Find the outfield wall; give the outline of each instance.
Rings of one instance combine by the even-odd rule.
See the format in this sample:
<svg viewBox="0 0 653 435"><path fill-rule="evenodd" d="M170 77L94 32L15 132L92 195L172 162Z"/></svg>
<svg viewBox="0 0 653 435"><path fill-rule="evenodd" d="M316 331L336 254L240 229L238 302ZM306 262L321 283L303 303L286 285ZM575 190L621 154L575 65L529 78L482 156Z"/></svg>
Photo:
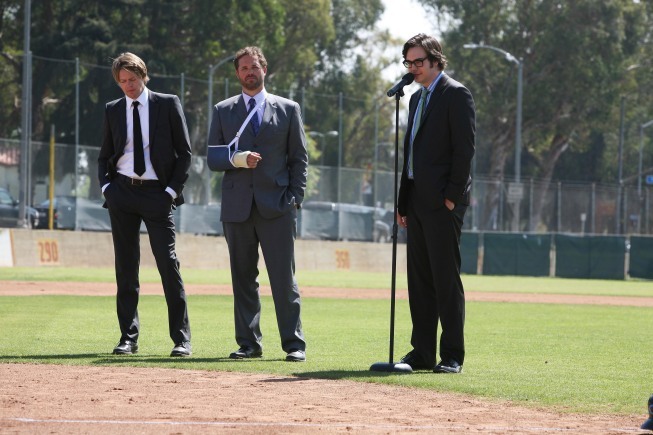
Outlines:
<svg viewBox="0 0 653 435"><path fill-rule="evenodd" d="M112 238L110 232L95 232L48 230L0 229L0 266L34 267L39 266L96 267L113 267L114 259ZM312 240L296 240L296 266L298 270L342 270L382 272L391 271L392 257L392 243L343 242ZM177 235L177 252L182 268L221 269L229 269L229 257L225 237L197 236L183 233ZM156 267L149 243L149 236L145 233L141 233L141 265L145 267ZM397 244L397 272L405 272L406 263L405 244ZM262 254L260 267L264 267L264 260Z"/></svg>
<svg viewBox="0 0 653 435"><path fill-rule="evenodd" d="M547 276L622 280L628 278L653 279L653 237L632 236L492 233L463 232L461 241L462 273L469 274L527 276ZM51 266L112 267L114 262L112 241L110 232L62 231L15 229L0 229L0 267L22 266L26 267ZM391 272L392 260L392 243L383 243L306 240L296 241L296 266L298 270L336 270L370 272ZM229 260L226 242L223 237L193 235L182 233L177 235L177 252L183 268L229 269ZM148 267L155 267L147 233L141 233L141 265ZM406 273L406 245L400 242L397 246L397 273ZM262 254L260 267L265 267Z"/></svg>

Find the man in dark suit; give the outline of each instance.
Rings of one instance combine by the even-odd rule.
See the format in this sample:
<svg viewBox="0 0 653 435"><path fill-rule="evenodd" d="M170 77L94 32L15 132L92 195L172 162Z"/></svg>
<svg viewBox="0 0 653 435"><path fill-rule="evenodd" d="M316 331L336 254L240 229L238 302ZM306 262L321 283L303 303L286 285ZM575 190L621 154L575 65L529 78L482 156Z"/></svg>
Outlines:
<svg viewBox="0 0 653 435"><path fill-rule="evenodd" d="M422 88L410 98L408 125L404 143L404 163L398 201L398 222L407 229L407 264L409 304L413 326L411 340L413 348L402 360L414 369L427 369L439 373L461 373L465 355L464 340L465 301L463 285L460 276L460 240L464 214L468 205L471 183L470 170L475 148L475 108L471 92L443 72L447 63L440 44L434 37L418 34L406 42L403 48L404 63ZM439 350L441 360L435 367L438 320L442 329Z"/></svg>
<svg viewBox="0 0 653 435"><path fill-rule="evenodd" d="M117 288L117 311L121 334L120 340L112 353L120 355L137 353L140 324L137 307L139 298L140 228L143 221L147 229L151 246L161 278L168 308L169 332L174 344L171 356L191 356L190 331L185 292L175 248L175 226L172 210L184 202L182 191L187 178L191 160L191 148L185 119L178 96L152 92L145 86L149 79L145 63L133 53L123 53L114 60L112 67L113 77L126 96L106 104L103 139L98 161L99 180L105 199L104 207L109 209L114 247Z"/></svg>
<svg viewBox="0 0 653 435"><path fill-rule="evenodd" d="M265 92L264 81L268 63L259 47L246 47L236 53L234 62L237 76L242 86L242 93L219 103L214 107L208 145L227 144L234 138L251 109L256 112L239 139L239 151L233 158L233 168L225 171L222 183L222 198L221 217L230 256L234 303L236 343L241 347L229 356L233 359L256 358L262 356L262 335L260 327L261 304L259 294L258 272L259 244L263 254L271 285L282 349L286 352L286 361L305 361L305 343L300 316L300 294L295 276L294 243L296 237L297 211L303 199L306 185L308 159L303 124L298 103Z"/></svg>

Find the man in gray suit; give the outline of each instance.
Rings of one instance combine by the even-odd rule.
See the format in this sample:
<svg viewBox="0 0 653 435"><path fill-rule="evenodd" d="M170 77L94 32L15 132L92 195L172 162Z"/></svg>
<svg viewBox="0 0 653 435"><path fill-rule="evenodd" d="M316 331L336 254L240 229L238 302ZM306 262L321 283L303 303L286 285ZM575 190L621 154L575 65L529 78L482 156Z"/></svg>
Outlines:
<svg viewBox="0 0 653 435"><path fill-rule="evenodd" d="M229 356L233 359L257 358L262 356L262 335L260 327L261 304L259 294L258 272L259 244L263 254L270 281L282 347L286 354L286 361L305 361L305 343L300 317L300 294L295 276L294 245L296 230L297 210L302 202L306 185L308 160L304 130L298 103L265 92L264 82L268 63L259 47L246 47L236 53L234 62L237 77L242 86L242 93L219 103L214 107L208 145L227 144L235 137L251 109L256 112L239 138L238 152L233 159L234 168L225 171L222 183L222 199L221 216L230 257L234 303L236 343L241 347Z"/></svg>

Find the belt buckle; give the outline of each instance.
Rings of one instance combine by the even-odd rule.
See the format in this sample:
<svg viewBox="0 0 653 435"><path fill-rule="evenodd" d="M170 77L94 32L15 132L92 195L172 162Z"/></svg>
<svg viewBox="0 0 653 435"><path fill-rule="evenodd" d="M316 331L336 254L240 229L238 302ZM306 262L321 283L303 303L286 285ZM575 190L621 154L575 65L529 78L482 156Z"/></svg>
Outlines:
<svg viewBox="0 0 653 435"><path fill-rule="evenodd" d="M131 183L133 185L141 185L143 184L143 180L139 179L135 179L130 177Z"/></svg>

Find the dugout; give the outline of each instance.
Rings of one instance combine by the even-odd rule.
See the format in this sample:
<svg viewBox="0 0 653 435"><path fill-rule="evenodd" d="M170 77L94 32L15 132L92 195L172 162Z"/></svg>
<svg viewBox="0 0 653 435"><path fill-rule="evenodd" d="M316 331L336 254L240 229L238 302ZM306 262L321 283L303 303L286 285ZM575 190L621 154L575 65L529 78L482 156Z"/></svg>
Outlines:
<svg viewBox="0 0 653 435"><path fill-rule="evenodd" d="M483 238L483 275L543 276L550 276L550 264L551 236L547 234L484 233Z"/></svg>
<svg viewBox="0 0 653 435"><path fill-rule="evenodd" d="M556 265L556 276L567 278L618 279L622 281L625 277L626 236L580 236L556 234L554 237Z"/></svg>

